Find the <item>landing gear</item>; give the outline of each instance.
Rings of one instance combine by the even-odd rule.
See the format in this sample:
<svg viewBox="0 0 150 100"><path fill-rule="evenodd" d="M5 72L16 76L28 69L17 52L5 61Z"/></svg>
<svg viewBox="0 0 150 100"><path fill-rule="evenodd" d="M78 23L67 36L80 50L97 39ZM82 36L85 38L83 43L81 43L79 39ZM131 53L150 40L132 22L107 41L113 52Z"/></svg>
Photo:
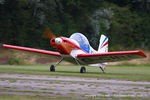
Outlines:
<svg viewBox="0 0 150 100"><path fill-rule="evenodd" d="M85 73L86 71L86 69L83 65L80 69L80 73ZM78 60L76 59L75 58L76 63L80 66L81 66Z"/></svg>
<svg viewBox="0 0 150 100"><path fill-rule="evenodd" d="M55 70L55 66L53 65L50 66L50 71L54 72Z"/></svg>
<svg viewBox="0 0 150 100"><path fill-rule="evenodd" d="M104 74L105 74L105 71L103 66L98 67L101 69Z"/></svg>
<svg viewBox="0 0 150 100"><path fill-rule="evenodd" d="M81 73L85 73L86 72L86 68L85 67L81 67L80 72Z"/></svg>
<svg viewBox="0 0 150 100"><path fill-rule="evenodd" d="M55 67L62 62L63 58L61 58L61 59L56 65L52 65L50 66L50 70L51 72L55 72Z"/></svg>

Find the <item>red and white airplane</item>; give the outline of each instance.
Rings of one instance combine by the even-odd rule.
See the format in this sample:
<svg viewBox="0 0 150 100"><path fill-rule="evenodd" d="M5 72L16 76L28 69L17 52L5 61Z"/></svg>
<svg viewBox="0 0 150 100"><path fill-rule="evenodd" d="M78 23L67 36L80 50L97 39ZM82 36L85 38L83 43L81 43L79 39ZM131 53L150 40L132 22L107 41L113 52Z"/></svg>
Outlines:
<svg viewBox="0 0 150 100"><path fill-rule="evenodd" d="M45 50L36 49L24 47L2 44L2 47L6 48L22 50L27 51L33 52L50 55L60 57L60 61L55 65L51 65L50 67L50 71L55 71L55 67L63 60L78 64L78 65L87 65L100 67L100 68L104 73L104 67L107 63L104 62L113 62L118 61L129 60L139 58L143 58L147 56L141 51L128 51L112 52L108 52L108 39L105 35L101 35L99 44L98 51L94 50L90 45L88 40L87 39L83 34L79 33L75 33L70 36L70 38L62 37L57 37L48 29L45 31L43 36L50 39L50 44L55 47L56 47L58 52L49 51ZM84 73L86 72L86 68L83 66L82 66L80 70L80 73Z"/></svg>

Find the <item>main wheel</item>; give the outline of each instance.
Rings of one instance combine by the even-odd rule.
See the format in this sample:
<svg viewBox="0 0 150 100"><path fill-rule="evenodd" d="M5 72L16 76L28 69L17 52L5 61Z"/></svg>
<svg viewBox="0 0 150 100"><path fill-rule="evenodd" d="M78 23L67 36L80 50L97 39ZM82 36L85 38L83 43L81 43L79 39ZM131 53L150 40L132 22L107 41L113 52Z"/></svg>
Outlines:
<svg viewBox="0 0 150 100"><path fill-rule="evenodd" d="M50 71L54 72L55 70L55 66L53 65L50 66Z"/></svg>
<svg viewBox="0 0 150 100"><path fill-rule="evenodd" d="M85 67L81 67L80 72L81 73L85 73L86 72L86 68Z"/></svg>

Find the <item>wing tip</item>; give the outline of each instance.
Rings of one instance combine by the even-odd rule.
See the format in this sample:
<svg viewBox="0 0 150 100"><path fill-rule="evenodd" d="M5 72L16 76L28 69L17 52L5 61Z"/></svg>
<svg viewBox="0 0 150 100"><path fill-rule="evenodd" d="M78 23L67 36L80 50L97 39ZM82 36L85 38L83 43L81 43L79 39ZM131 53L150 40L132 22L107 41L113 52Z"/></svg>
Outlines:
<svg viewBox="0 0 150 100"><path fill-rule="evenodd" d="M144 57L148 57L146 55L143 51L138 51L139 54Z"/></svg>

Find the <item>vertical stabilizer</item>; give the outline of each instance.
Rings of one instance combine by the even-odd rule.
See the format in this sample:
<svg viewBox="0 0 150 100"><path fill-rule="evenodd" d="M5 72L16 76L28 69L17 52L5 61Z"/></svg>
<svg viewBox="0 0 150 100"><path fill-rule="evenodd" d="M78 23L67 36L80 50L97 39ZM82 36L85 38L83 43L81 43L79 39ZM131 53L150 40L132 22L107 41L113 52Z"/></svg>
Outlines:
<svg viewBox="0 0 150 100"><path fill-rule="evenodd" d="M104 35L102 34L100 38L100 43L98 48L98 52L101 53L108 52L108 38Z"/></svg>

